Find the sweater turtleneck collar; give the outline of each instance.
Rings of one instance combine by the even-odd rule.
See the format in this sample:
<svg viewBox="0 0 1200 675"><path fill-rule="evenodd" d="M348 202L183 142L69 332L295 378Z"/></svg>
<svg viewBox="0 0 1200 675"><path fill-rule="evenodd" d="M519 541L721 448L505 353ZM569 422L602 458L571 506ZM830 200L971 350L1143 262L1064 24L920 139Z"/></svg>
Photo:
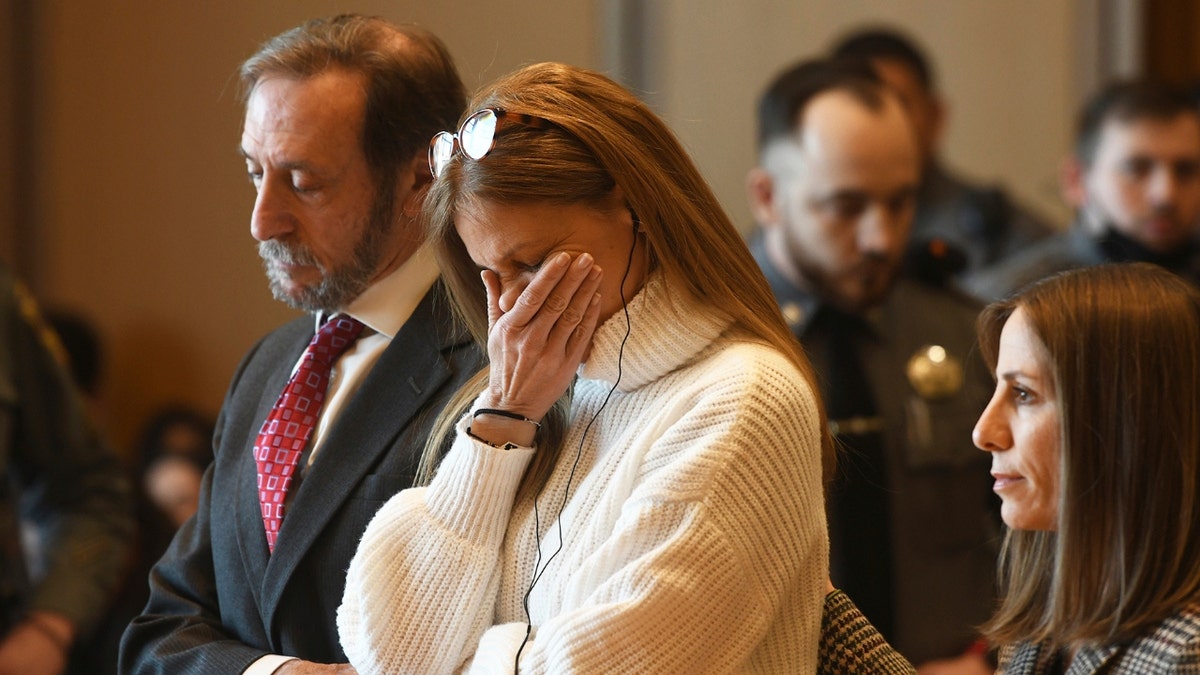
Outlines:
<svg viewBox="0 0 1200 675"><path fill-rule="evenodd" d="M618 390L624 392L633 391L664 376L689 362L732 324L732 318L713 308L698 304L687 297L685 293L671 289L661 273L652 273L642 288L628 303L628 324L625 311L619 310L596 329L589 359L579 367L579 375L584 378L609 382L619 382ZM625 340L623 356L620 348ZM627 324L629 335L625 342Z"/></svg>

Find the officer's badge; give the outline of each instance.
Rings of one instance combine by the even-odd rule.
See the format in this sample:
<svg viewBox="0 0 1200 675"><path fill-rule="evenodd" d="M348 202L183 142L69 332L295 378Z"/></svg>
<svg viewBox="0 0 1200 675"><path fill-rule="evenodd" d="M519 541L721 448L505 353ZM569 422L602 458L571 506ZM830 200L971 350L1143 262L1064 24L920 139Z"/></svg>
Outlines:
<svg viewBox="0 0 1200 675"><path fill-rule="evenodd" d="M927 345L920 348L906 363L906 375L911 385L923 399L934 400L949 397L961 390L964 378L964 370L961 360L947 352L944 347L937 345Z"/></svg>
<svg viewBox="0 0 1200 675"><path fill-rule="evenodd" d="M805 317L805 313L802 307L796 302L789 301L780 306L781 313L789 327L794 331L803 325Z"/></svg>

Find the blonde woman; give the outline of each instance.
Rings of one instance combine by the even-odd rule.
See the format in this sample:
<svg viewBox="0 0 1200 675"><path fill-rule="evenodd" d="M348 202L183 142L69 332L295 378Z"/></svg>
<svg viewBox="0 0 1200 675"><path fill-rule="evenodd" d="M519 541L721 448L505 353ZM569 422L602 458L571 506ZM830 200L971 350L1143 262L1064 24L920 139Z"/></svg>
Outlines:
<svg viewBox="0 0 1200 675"><path fill-rule="evenodd" d="M339 619L342 640L353 665L362 673L407 672L814 672L828 557L822 488L831 448L808 364L782 320L764 278L708 186L666 125L619 85L599 74L561 64L539 64L505 77L477 96L459 130L438 135L431 148L432 187L424 208L429 231L457 309L491 359L441 421L450 448L434 472L444 437L432 437L423 470L430 484L403 493L386 504L369 527L353 562Z"/></svg>

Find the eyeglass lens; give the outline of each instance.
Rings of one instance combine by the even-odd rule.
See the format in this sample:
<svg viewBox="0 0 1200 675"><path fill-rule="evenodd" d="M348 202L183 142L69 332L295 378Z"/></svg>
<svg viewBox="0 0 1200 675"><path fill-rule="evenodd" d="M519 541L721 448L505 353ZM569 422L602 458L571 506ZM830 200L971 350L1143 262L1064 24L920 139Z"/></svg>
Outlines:
<svg viewBox="0 0 1200 675"><path fill-rule="evenodd" d="M435 177L440 176L444 168L451 158L454 150L455 138L450 132L442 131L435 136L430 146L429 155L429 162L431 171Z"/></svg>
<svg viewBox="0 0 1200 675"><path fill-rule="evenodd" d="M480 160L492 149L498 118L494 110L484 109L466 119L458 132L460 145L465 155L474 160Z"/></svg>

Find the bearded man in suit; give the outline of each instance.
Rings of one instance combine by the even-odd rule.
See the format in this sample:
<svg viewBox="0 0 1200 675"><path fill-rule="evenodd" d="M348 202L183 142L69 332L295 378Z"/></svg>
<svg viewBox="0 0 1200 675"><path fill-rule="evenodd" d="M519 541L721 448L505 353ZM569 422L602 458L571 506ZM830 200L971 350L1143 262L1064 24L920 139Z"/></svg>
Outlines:
<svg viewBox="0 0 1200 675"><path fill-rule="evenodd" d="M184 526L150 576L151 600L125 633L121 651L121 672L320 673L346 669L334 619L352 554L369 520L388 497L411 485L432 421L454 391L482 365L482 357L449 314L433 258L424 246L418 218L429 175L426 150L434 133L454 126L465 102L465 92L444 44L426 31L366 17L346 15L311 21L271 39L240 68L247 102L241 148L257 196L250 222L275 298L311 313L270 333L249 352L235 373L216 428L214 462L205 475L198 514ZM356 327L336 341L350 346L333 360L313 400L312 420L293 467L272 475L274 419L286 399L280 393L304 364L326 323Z"/></svg>

